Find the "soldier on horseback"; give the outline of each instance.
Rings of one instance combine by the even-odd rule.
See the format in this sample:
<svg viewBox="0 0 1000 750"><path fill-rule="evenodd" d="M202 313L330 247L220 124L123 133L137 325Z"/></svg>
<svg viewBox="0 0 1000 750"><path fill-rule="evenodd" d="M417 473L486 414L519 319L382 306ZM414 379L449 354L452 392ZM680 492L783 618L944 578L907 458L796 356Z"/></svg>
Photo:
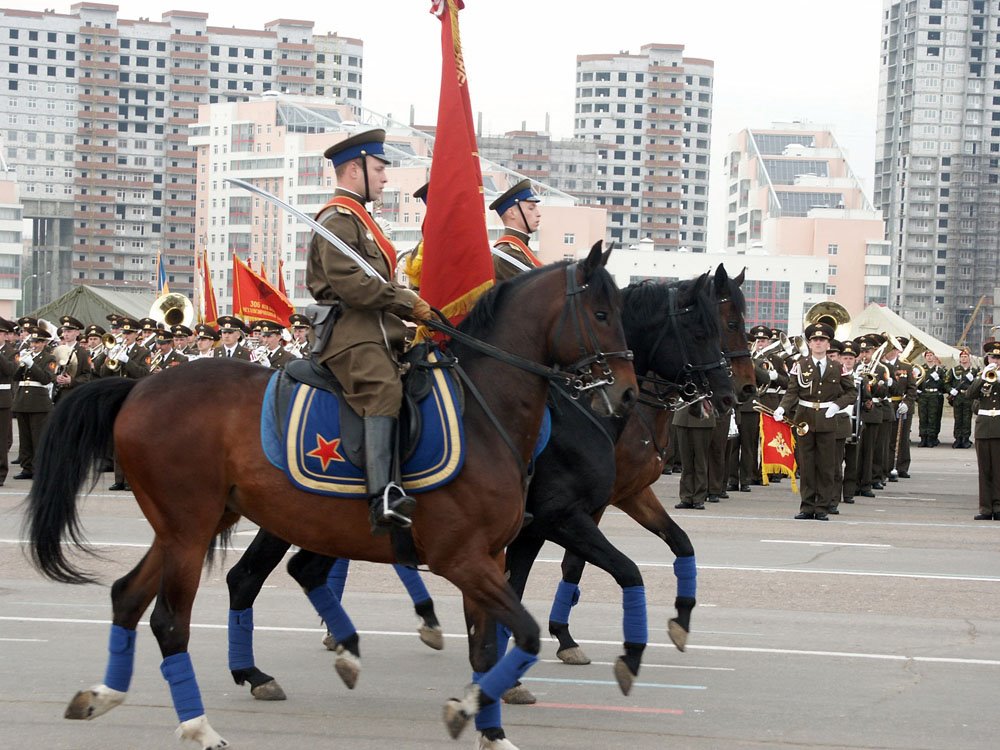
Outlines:
<svg viewBox="0 0 1000 750"><path fill-rule="evenodd" d="M317 302L339 304L339 317L323 348L313 353L318 362L325 364L343 387L345 402L363 418L366 485L370 501L372 533L386 533L390 525L408 528L416 501L400 487L397 424L402 401L402 382L397 355L405 349L410 333L402 319L421 320L430 317L431 309L416 293L391 281L395 275L396 254L394 247L364 206L380 198L387 180L386 167L390 160L384 153L385 130L378 129L359 133L328 148L324 154L335 166L338 185L333 198L318 214L316 219L357 252L389 282L367 276L357 264L317 234L311 240L306 273L307 286Z"/></svg>

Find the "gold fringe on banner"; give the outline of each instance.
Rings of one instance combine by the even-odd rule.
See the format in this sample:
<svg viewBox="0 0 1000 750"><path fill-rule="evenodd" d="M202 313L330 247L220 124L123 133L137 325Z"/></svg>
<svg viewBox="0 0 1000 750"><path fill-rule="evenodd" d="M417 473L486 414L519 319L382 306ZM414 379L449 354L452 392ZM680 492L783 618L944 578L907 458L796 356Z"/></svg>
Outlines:
<svg viewBox="0 0 1000 750"><path fill-rule="evenodd" d="M488 291L494 284L494 280L489 280L474 288L455 300L446 305L441 311L448 318L466 315L474 306L480 297ZM417 328L414 338L415 345L428 339L434 334L425 326L421 325Z"/></svg>
<svg viewBox="0 0 1000 750"><path fill-rule="evenodd" d="M759 454L762 458L761 475L762 485L769 486L768 474L779 474L790 477L791 489L794 494L798 492L796 476L797 464L795 458L795 440L794 435L790 429L790 444L786 443L780 433L773 438L770 446L782 454L792 456L792 465L791 469L785 464L763 463L765 433L764 432L764 417L762 413L759 418ZM780 441L780 445L775 445L775 441Z"/></svg>

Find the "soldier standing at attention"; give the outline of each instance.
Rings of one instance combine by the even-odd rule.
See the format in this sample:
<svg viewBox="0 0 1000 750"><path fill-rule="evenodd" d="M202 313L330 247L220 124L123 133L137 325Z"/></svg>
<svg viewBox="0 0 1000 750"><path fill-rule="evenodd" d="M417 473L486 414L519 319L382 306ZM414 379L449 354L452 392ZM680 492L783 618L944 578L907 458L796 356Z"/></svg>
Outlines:
<svg viewBox="0 0 1000 750"><path fill-rule="evenodd" d="M414 292L395 282L396 250L367 210L366 203L380 199L387 180L386 167L390 160L384 153L385 130L372 130L355 135L327 149L325 155L335 166L338 186L331 201L317 214L317 220L353 249L379 273L381 280L368 275L352 260L319 235L313 234L307 259L306 282L311 294L320 303L339 304L341 313L323 350L313 356L328 367L343 387L345 401L363 419L366 486L368 493L373 534L386 533L391 525L408 528L416 501L401 489L397 433L398 417L402 402L402 384L398 356L408 344L410 332L402 319L420 321L432 317L431 307Z"/></svg>
<svg viewBox="0 0 1000 750"><path fill-rule="evenodd" d="M887 478L890 483L898 480L890 473L895 467L899 478L909 479L910 454L909 435L912 422L912 410L916 400L916 380L913 375L913 368L899 357L903 350L894 348L890 342L884 362L892 374L892 384L890 388L890 401L895 411L895 421L891 430L886 469L889 473ZM895 339L897 343L905 349L909 341L906 337Z"/></svg>
<svg viewBox="0 0 1000 750"><path fill-rule="evenodd" d="M11 409L13 401L12 380L18 368L15 358L17 351L16 340L17 342L16 325L11 321L0 317L0 340L4 341L0 347L0 487L5 482L9 469L9 451L12 444L12 414Z"/></svg>
<svg viewBox="0 0 1000 750"><path fill-rule="evenodd" d="M945 386L948 390L948 402L953 407L954 417L954 442L952 448L963 449L971 448L972 444L969 439L972 431L972 399L966 395L966 390L978 373L978 368L973 367L971 361L971 351L966 347L962 347L959 356L959 364L948 371L945 377Z"/></svg>
<svg viewBox="0 0 1000 750"><path fill-rule="evenodd" d="M935 447L940 444L938 437L940 430L943 410L946 370L942 367L937 355L928 350L924 354L925 377L918 387L919 434L921 439L918 447Z"/></svg>
<svg viewBox="0 0 1000 750"><path fill-rule="evenodd" d="M835 473L837 426L836 414L856 401L856 392L853 375L843 373L839 364L829 360L826 355L835 331L827 323L814 323L806 328L805 335L809 342L810 356L800 358L789 373L789 385L785 396L774 414L774 419L781 422L786 412L794 415L791 422L804 423L810 428L807 433L799 437L797 442L800 473L800 512L794 517L799 520L809 519L828 520L828 511L842 487L837 484Z"/></svg>
<svg viewBox="0 0 1000 750"><path fill-rule="evenodd" d="M30 350L19 354L19 367L15 374L15 393L13 401L13 412L17 419L19 438L22 448L21 470L13 479L32 479L35 454L44 426L53 407L47 386L54 381L57 368L55 357L45 349L52 336L45 330L37 327L30 331Z"/></svg>
<svg viewBox="0 0 1000 750"><path fill-rule="evenodd" d="M526 179L518 182L490 204L489 208L497 212L504 224L504 232L493 247L531 269L541 267L542 263L528 247L529 236L537 230L541 220L541 213L538 206L540 199L532 190L530 180ZM523 270L494 253L493 259L495 280L499 283L520 274Z"/></svg>
<svg viewBox="0 0 1000 750"><path fill-rule="evenodd" d="M1000 388L997 380L998 366L1000 362L1000 341L990 341L983 344L986 363L982 371L968 386L967 395L973 401L978 400L978 405L975 428L975 444L979 477L979 512L973 520L989 520L1000 521Z"/></svg>
<svg viewBox="0 0 1000 750"><path fill-rule="evenodd" d="M847 448L847 440L852 436L853 430L852 414L856 404L856 400L844 408L833 418L836 423L836 435L835 482L837 486L837 490L833 495L827 511L829 515L839 515L839 505L846 492L845 483L845 467ZM827 357L830 361L839 364L844 374L853 378L854 355L853 346L850 347L851 354L848 358L849 365L842 363L840 358L845 346L841 341L832 338Z"/></svg>
<svg viewBox="0 0 1000 750"><path fill-rule="evenodd" d="M249 329L243 321L233 316L222 316L217 319L222 345L215 350L215 356L221 358L233 358L250 362L251 358L250 350L245 347L240 341L242 336L249 333Z"/></svg>
<svg viewBox="0 0 1000 750"><path fill-rule="evenodd" d="M678 509L691 509L704 510L704 504L708 496L709 474L708 457L711 439L716 425L716 416L714 411L706 412L702 401L684 408L675 413L672 424L677 427L677 446L682 466L679 488L680 501L674 507ZM718 487L722 486L720 480Z"/></svg>
<svg viewBox="0 0 1000 750"><path fill-rule="evenodd" d="M69 360L60 373L56 375L53 393L53 402L57 403L70 390L78 385L91 381L96 377L88 348L78 340L84 327L80 321L70 315L63 315L59 320L62 330L61 336L63 344L73 347Z"/></svg>

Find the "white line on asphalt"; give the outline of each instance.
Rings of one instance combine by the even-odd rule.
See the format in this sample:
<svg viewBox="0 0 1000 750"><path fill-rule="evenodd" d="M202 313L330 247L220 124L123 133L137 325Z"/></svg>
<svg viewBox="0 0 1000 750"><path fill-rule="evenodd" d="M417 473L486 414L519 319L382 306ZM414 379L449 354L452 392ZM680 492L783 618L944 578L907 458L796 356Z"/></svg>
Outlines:
<svg viewBox="0 0 1000 750"><path fill-rule="evenodd" d="M714 671L735 672L736 668L726 667L713 667L658 664L651 664L647 662L643 662L642 669L672 669L694 671ZM591 661L590 666L614 666L615 662ZM557 664L564 664L560 659L540 659L538 663ZM698 631L704 633L708 631Z"/></svg>
<svg viewBox="0 0 1000 750"><path fill-rule="evenodd" d="M1000 667L1000 660L974 659L947 657L907 656L909 655L786 649L754 647L690 645L686 647L691 650L713 651L735 653L772 654L795 656L814 656L835 658L876 660ZM73 618L45 618L0 616L0 622L43 623L77 625L83 624L107 627L109 623L105 620ZM255 631L268 632L322 634L325 630L316 628L261 626L255 626ZM358 635L386 637L413 637L415 631L360 630ZM578 644L585 645L620 646L620 640L579 639ZM228 625L191 623L191 629L219 630L227 629ZM651 648L663 648L673 652L676 648L671 642L651 642L646 645ZM445 634L445 638L466 640L468 636L464 633ZM542 641L555 643L557 639L542 637ZM148 621L141 621L140 626L148 626Z"/></svg>
<svg viewBox="0 0 1000 750"><path fill-rule="evenodd" d="M46 639L20 638L0 638L0 642L14 642L37 643L46 643L49 641Z"/></svg>
<svg viewBox="0 0 1000 750"><path fill-rule="evenodd" d="M893 545L885 544L861 543L831 542L826 542L802 540L789 540L767 539L761 539L761 543L790 544L798 544L816 546L830 546L861 547L890 548Z"/></svg>

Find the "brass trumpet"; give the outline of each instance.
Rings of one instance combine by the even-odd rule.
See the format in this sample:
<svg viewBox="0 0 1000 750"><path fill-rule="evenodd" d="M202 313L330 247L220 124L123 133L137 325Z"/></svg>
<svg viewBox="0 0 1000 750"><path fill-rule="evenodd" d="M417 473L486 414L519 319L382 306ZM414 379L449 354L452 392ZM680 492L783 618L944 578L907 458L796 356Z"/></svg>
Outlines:
<svg viewBox="0 0 1000 750"><path fill-rule="evenodd" d="M790 423L797 436L805 436L809 431L809 425L803 421L802 422ZM759 402L755 401L753 404L753 409L758 412L765 414L773 418L774 414L774 410Z"/></svg>
<svg viewBox="0 0 1000 750"><path fill-rule="evenodd" d="M987 367L983 369L981 376L984 383L991 384L995 384L998 379L998 368L994 365L987 365Z"/></svg>

